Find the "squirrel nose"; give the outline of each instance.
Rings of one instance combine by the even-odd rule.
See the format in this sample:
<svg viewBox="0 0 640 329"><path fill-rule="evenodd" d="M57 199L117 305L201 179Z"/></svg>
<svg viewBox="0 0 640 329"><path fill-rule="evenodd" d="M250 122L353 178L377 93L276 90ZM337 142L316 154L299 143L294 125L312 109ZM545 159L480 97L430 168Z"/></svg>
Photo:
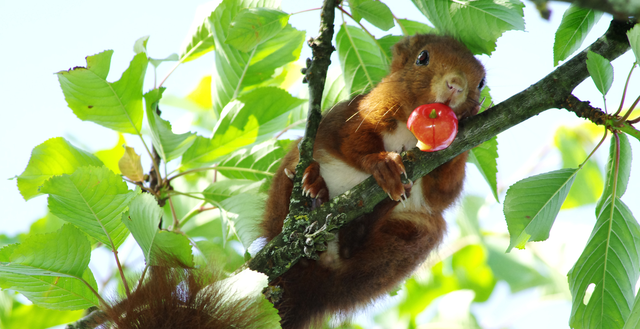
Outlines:
<svg viewBox="0 0 640 329"><path fill-rule="evenodd" d="M446 84L447 86L450 91L458 93L463 91L465 88L466 83L465 82L463 78L459 76L451 76L447 78Z"/></svg>

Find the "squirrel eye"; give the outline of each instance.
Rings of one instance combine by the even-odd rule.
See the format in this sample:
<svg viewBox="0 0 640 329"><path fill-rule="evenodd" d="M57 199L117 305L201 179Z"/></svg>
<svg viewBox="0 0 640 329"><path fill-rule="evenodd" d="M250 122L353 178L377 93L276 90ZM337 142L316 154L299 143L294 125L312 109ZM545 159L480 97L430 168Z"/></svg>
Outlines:
<svg viewBox="0 0 640 329"><path fill-rule="evenodd" d="M419 55L416 61L416 65L428 65L429 61L429 55L427 51L425 50L423 50Z"/></svg>
<svg viewBox="0 0 640 329"><path fill-rule="evenodd" d="M485 83L485 78L483 77L479 83L478 88L480 90L484 87Z"/></svg>

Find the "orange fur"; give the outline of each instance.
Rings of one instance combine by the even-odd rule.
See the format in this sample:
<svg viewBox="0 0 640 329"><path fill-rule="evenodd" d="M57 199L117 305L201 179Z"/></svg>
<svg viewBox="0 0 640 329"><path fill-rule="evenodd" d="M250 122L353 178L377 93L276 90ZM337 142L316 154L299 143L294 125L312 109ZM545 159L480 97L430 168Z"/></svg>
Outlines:
<svg viewBox="0 0 640 329"><path fill-rule="evenodd" d="M305 328L320 323L327 314L345 313L368 303L394 288L414 270L442 240L446 226L441 212L451 205L461 192L467 154L463 154L436 169L416 183L412 189L402 184L401 179L404 169L399 153L405 149L414 147L417 139L406 130L406 121L412 110L419 105L437 102L448 102L459 117L473 115L478 112L479 85L485 74L484 68L464 46L451 38L431 35L418 35L404 39L395 45L390 74L369 93L339 104L325 115L318 130L313 154L325 184L305 185L312 195L320 188L327 188L330 198L354 186L369 175L373 175L378 183L392 197L376 206L373 212L357 219L340 229L337 245L322 253L319 262L303 259L274 283L284 288L283 299L276 304L282 318L283 329ZM287 215L292 182L282 171L286 168L292 172L298 160L298 151L295 147L286 157L276 175L269 194L263 226L263 235L269 240L282 231L283 218ZM422 51L429 51L429 65L416 65L416 59ZM408 197L405 208L397 200Z"/></svg>

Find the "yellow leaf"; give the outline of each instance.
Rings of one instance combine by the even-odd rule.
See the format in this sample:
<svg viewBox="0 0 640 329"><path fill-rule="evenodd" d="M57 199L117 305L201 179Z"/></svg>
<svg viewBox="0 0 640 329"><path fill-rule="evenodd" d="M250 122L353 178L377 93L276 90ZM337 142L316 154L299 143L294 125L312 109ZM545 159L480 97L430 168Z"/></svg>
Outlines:
<svg viewBox="0 0 640 329"><path fill-rule="evenodd" d="M118 163L119 168L123 175L131 180L135 182L139 182L143 181L144 177L143 171L141 163L140 156L136 154L134 149L128 146L124 146L125 150L124 154Z"/></svg>
<svg viewBox="0 0 640 329"><path fill-rule="evenodd" d="M212 79L211 74L203 77L200 81L198 85L186 98L192 101L202 108L207 110L212 108L211 87L211 83Z"/></svg>
<svg viewBox="0 0 640 329"><path fill-rule="evenodd" d="M118 141L114 147L110 149L102 150L95 152L94 155L100 159L105 165L109 169L113 172L117 174L121 173L118 163L124 154L125 151L123 147L126 143L123 134L118 133L119 137Z"/></svg>

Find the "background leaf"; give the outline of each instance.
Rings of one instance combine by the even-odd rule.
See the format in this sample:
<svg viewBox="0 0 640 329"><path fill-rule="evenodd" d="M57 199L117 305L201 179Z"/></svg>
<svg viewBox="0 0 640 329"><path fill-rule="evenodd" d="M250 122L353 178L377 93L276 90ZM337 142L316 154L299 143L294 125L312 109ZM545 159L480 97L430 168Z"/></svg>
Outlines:
<svg viewBox="0 0 640 329"><path fill-rule="evenodd" d="M556 32L553 51L554 57L554 66L558 65L559 61L565 60L577 50L578 50L591 29L600 19L603 13L592 9L586 9L573 4L564 12L561 23Z"/></svg>
<svg viewBox="0 0 640 329"><path fill-rule="evenodd" d="M287 152L290 146L290 141L283 141L269 140L250 148L238 150L219 163L219 172L226 177L238 179L247 179L257 181L267 178L270 179L278 168L282 159Z"/></svg>
<svg viewBox="0 0 640 329"><path fill-rule="evenodd" d="M77 148L61 137L50 139L32 149L31 157L25 170L21 175L17 177L17 185L23 197L27 200L42 194L38 189L46 180L55 175L70 174L74 172L77 168L84 166L102 166L102 162L95 156L87 152Z"/></svg>
<svg viewBox="0 0 640 329"><path fill-rule="evenodd" d="M234 17L225 42L233 46L237 49L244 52L249 52L254 49L257 45L268 40L282 30L286 26L290 15L280 10L265 8L248 8L241 11Z"/></svg>
<svg viewBox="0 0 640 329"><path fill-rule="evenodd" d="M635 288L640 272L640 226L627 207L622 201L616 198L614 206L610 198L603 206L604 210L600 213L588 242L580 257L568 274L571 293L573 301L570 324L574 328L622 328L630 313L634 298ZM587 304L584 303L585 292L590 284L595 284L595 289Z"/></svg>
<svg viewBox="0 0 640 329"><path fill-rule="evenodd" d="M587 55L587 59L586 63L588 71L594 82L599 91L604 95L606 95L610 88L612 84L613 80L613 68L608 60L602 56L589 50Z"/></svg>
<svg viewBox="0 0 640 329"><path fill-rule="evenodd" d="M552 225L571 187L578 169L562 169L524 179L512 185L507 192L504 203L504 210L510 237L510 244L507 250L508 253L514 246L520 249L524 249L524 245L528 240L541 241L547 239Z"/></svg>
<svg viewBox="0 0 640 329"><path fill-rule="evenodd" d="M68 105L80 120L91 121L111 129L124 133L139 134L141 127L143 115L142 102L142 86L148 63L147 55L143 53L137 54L130 63L129 67L122 75L121 79L112 83L106 80L110 68L110 64L113 51L109 50L86 58L88 67L76 67L68 71L61 71L57 73L59 81Z"/></svg>
<svg viewBox="0 0 640 329"><path fill-rule="evenodd" d="M192 23L189 33L182 46L179 57L183 63L196 59L209 52L214 50L215 46L214 43L212 30L207 16L203 17L201 13L206 13L210 12L217 7L218 3L212 2L200 6L196 12L196 17ZM213 8L207 8L212 4L213 4Z"/></svg>
<svg viewBox="0 0 640 329"><path fill-rule="evenodd" d="M188 149L183 156L182 163L185 168L209 164L241 147L251 144L260 142L272 137L272 134L285 128L280 124L272 124L279 116L295 108L306 101L291 96L288 92L278 88L270 87L265 87L252 90L226 106L215 128L211 139L197 138L192 147Z"/></svg>
<svg viewBox="0 0 640 329"><path fill-rule="evenodd" d="M562 206L562 209L570 209L596 202L603 187L603 181L602 174L598 165L592 158L585 163L577 174L571 190ZM572 128L562 127L558 128L554 137L555 145L559 150L562 157L563 167L568 168L575 168L581 165L587 157L587 150L592 147L592 136L584 125Z"/></svg>
<svg viewBox="0 0 640 329"><path fill-rule="evenodd" d="M256 194L264 181L256 181L240 179L231 179L215 182L213 183L202 192L206 200L213 204L218 203L232 196L240 194Z"/></svg>
<svg viewBox="0 0 640 329"><path fill-rule="evenodd" d="M49 194L48 203L50 211L59 218L73 224L89 235L97 239L113 250L117 250L118 246L122 243L129 233L121 220L122 214L135 196L137 192L128 190L126 183L119 177L104 167L84 167L80 168L70 175L56 176L45 182L41 189L43 193Z"/></svg>
<svg viewBox="0 0 640 329"><path fill-rule="evenodd" d="M124 136L120 133L118 133L118 140L113 148L97 151L94 154L106 167L116 174L120 174L121 172L118 165L119 161L125 153L125 148L123 147L126 143Z"/></svg>
<svg viewBox="0 0 640 329"><path fill-rule="evenodd" d="M243 245L245 249L249 247L253 241L259 237L259 224L262 220L262 216L266 199L265 195L259 195L239 194L230 197L220 202L220 206L230 214L227 215L230 220L232 229Z"/></svg>
<svg viewBox="0 0 640 329"><path fill-rule="evenodd" d="M421 33L425 34L432 33L437 33L436 29L426 24L419 22L411 20L405 19L397 19L400 23L405 29L406 30L408 35L413 35L417 33Z"/></svg>

